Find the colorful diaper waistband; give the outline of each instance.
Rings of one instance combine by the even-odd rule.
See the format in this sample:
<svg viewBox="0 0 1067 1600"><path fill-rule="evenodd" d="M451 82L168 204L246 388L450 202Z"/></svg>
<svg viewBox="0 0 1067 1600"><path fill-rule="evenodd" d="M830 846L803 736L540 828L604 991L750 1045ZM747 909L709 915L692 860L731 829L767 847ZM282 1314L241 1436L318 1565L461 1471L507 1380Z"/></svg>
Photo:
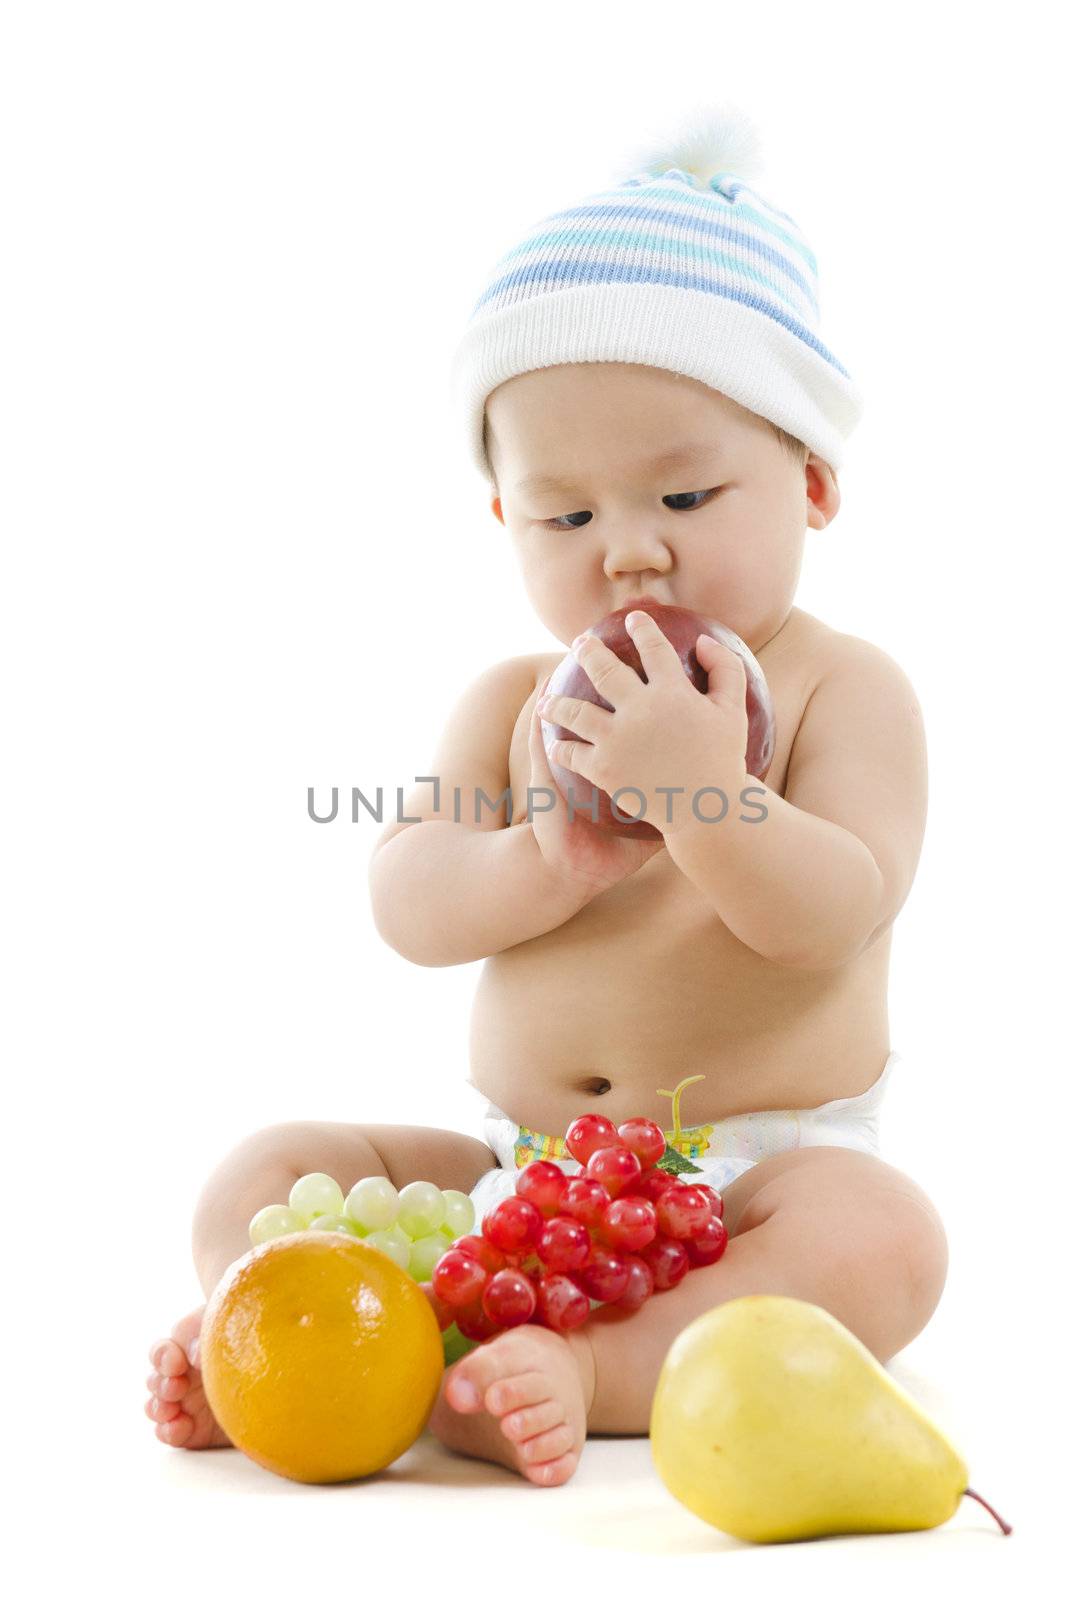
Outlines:
<svg viewBox="0 0 1067 1600"><path fill-rule="evenodd" d="M561 1161L573 1159L567 1149L564 1136L539 1133L520 1125L515 1144L515 1167L520 1168L535 1160ZM706 1124L681 1130L680 1135L671 1137L669 1147L691 1162L706 1154L715 1125Z"/></svg>

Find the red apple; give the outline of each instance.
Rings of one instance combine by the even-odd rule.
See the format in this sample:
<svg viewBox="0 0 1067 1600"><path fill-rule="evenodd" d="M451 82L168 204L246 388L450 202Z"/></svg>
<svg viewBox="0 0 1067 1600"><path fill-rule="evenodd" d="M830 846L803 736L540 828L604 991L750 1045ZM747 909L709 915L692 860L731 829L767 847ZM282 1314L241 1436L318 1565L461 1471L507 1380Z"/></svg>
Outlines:
<svg viewBox="0 0 1067 1600"><path fill-rule="evenodd" d="M723 624L708 619L688 609L646 601L638 605L631 604L611 612L589 630L647 683L636 646L625 627L625 616L634 609L645 610L675 648L690 681L701 694L707 691L707 672L696 659L695 646L700 633L706 633L738 654L744 664L747 682L746 701L749 732L745 768L753 777L762 778L770 768L775 742L775 720L768 687L758 661L741 638ZM626 820L631 814L620 802L615 806L622 820L612 814L610 795L579 774L548 759L555 784L574 811L613 833L646 840L661 838L660 830L644 820ZM614 708L600 695L571 653L555 669L546 689L549 694L585 700L613 712ZM543 730L546 748L552 739L568 740L580 738L571 730L545 720ZM693 797L674 795L672 805L690 806ZM640 802L627 791L621 798L636 806ZM727 796L731 804L740 803L740 796ZM591 810L596 796L596 814Z"/></svg>

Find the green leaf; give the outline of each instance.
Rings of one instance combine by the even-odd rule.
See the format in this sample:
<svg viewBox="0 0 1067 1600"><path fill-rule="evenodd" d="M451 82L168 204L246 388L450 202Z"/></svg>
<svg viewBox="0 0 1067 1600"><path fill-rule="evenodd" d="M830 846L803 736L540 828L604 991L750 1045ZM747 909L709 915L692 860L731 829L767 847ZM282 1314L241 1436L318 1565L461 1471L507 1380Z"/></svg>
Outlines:
<svg viewBox="0 0 1067 1600"><path fill-rule="evenodd" d="M702 1170L668 1143L664 1154L656 1164L657 1168L661 1168L672 1174L697 1173Z"/></svg>

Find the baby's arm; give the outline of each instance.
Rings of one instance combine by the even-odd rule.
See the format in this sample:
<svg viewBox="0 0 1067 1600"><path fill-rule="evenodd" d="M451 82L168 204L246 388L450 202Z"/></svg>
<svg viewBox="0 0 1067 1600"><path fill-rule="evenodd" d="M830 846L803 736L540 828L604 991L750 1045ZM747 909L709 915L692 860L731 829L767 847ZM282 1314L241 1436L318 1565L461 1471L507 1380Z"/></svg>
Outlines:
<svg viewBox="0 0 1067 1600"><path fill-rule="evenodd" d="M749 813L734 805L720 823L693 821L667 837L667 848L679 868L706 893L725 924L746 945L779 964L821 971L845 964L877 940L893 922L912 885L921 849L927 806L926 745L920 709L908 678L890 657L873 644L851 636L839 636L832 659L807 704L790 754L784 798L766 789L752 801L767 808L768 816L756 822L740 820Z"/></svg>
<svg viewBox="0 0 1067 1600"><path fill-rule="evenodd" d="M513 657L486 670L462 693L446 725L429 776L439 782L421 782L404 800L401 816L422 821L391 821L374 847L369 870L373 916L380 935L394 950L417 964L440 967L479 960L550 931L570 919L591 897L592 891L554 872L546 863L530 825L507 826L508 751L517 716L535 687L535 669L529 657ZM476 813L475 794L480 787L483 797ZM511 797L513 807L524 797Z"/></svg>

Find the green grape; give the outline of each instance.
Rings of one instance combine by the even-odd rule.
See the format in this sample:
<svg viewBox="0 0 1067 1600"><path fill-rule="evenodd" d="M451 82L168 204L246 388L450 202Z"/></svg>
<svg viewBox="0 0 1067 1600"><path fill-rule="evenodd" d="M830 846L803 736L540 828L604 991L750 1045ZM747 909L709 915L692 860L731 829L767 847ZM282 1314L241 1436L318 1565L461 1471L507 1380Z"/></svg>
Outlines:
<svg viewBox="0 0 1067 1600"><path fill-rule="evenodd" d="M411 1242L405 1233L395 1225L368 1233L364 1242L381 1250L403 1269L408 1270Z"/></svg>
<svg viewBox="0 0 1067 1600"><path fill-rule="evenodd" d="M451 1245L453 1241L442 1232L438 1231L411 1241L408 1271L417 1282L427 1281L431 1278L434 1265L440 1257Z"/></svg>
<svg viewBox="0 0 1067 1600"><path fill-rule="evenodd" d="M398 1205L398 1195L395 1187L385 1176L370 1176L357 1181L343 1204L343 1213L369 1233L390 1228L396 1221Z"/></svg>
<svg viewBox="0 0 1067 1600"><path fill-rule="evenodd" d="M348 1218L342 1215L335 1213L322 1215L313 1219L309 1225L309 1229L323 1231L339 1231L354 1237L359 1237L355 1224Z"/></svg>
<svg viewBox="0 0 1067 1600"><path fill-rule="evenodd" d="M304 1227L304 1220L296 1211L285 1205L275 1204L261 1208L252 1219L249 1226L249 1237L253 1245L258 1245L281 1235L297 1231L302 1231Z"/></svg>
<svg viewBox="0 0 1067 1600"><path fill-rule="evenodd" d="M441 1192L445 1203L445 1210L442 1222L438 1224L440 1230L454 1239L474 1231L475 1217L475 1208L468 1194L458 1190L446 1189Z"/></svg>
<svg viewBox="0 0 1067 1600"><path fill-rule="evenodd" d="M415 1181L405 1186L399 1193L398 1200L397 1222L412 1239L420 1239L435 1231L444 1219L445 1205L441 1191L432 1183L425 1181Z"/></svg>
<svg viewBox="0 0 1067 1600"><path fill-rule="evenodd" d="M294 1183L289 1196L289 1206L303 1218L306 1226L315 1217L326 1214L335 1215L343 1212L344 1196L338 1184L325 1173L315 1172L301 1177Z"/></svg>

